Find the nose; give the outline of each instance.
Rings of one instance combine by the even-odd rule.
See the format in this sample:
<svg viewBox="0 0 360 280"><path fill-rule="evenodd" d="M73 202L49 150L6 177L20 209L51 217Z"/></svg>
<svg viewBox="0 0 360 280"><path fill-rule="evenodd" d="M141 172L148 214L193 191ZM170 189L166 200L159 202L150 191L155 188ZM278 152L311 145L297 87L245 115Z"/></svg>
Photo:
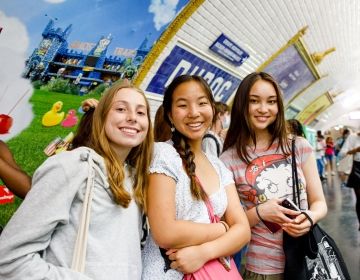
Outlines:
<svg viewBox="0 0 360 280"><path fill-rule="evenodd" d="M131 110L130 109L127 113L127 121L130 122L136 122L136 116L137 116L135 111Z"/></svg>
<svg viewBox="0 0 360 280"><path fill-rule="evenodd" d="M267 104L264 102L260 102L259 104L258 111L262 113L266 113L267 111Z"/></svg>
<svg viewBox="0 0 360 280"><path fill-rule="evenodd" d="M195 117L199 116L199 113L198 106L195 104L191 106L189 106L188 117L194 118Z"/></svg>

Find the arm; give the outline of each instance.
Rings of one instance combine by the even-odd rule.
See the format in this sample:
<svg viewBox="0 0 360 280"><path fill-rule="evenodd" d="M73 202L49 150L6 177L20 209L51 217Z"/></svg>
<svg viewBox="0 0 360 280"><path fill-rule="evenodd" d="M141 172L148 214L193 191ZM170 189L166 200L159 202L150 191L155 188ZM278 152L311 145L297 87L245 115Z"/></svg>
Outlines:
<svg viewBox="0 0 360 280"><path fill-rule="evenodd" d="M307 186L306 190L308 199L309 209L307 212L312 219L315 224L325 216L327 212L327 207L320 179L317 173L316 162L313 154L311 154L302 166L302 170L304 174ZM302 236L310 230L311 225L305 215L300 214L290 223L283 225L286 232L295 237Z"/></svg>
<svg viewBox="0 0 360 280"><path fill-rule="evenodd" d="M0 141L0 178L13 193L21 198L25 197L31 186L31 177L21 170L19 166L16 163L11 153L6 144Z"/></svg>
<svg viewBox="0 0 360 280"><path fill-rule="evenodd" d="M31 280L40 279L48 279L59 280L66 279L73 280L77 279L82 280L91 280L82 274L73 271L64 264L57 266L48 262L40 256L41 252L47 248L51 242L52 236L55 231L61 231L62 226L66 226L69 222L69 214L72 203L79 187L80 178L79 173L75 171L70 174L66 174L64 166L57 159L57 155L47 160L35 173L32 188L25 199L20 206L5 228L0 237L0 279L14 280L23 279ZM64 252L68 246L72 247L70 243L64 245Z"/></svg>
<svg viewBox="0 0 360 280"><path fill-rule="evenodd" d="M214 240L202 244L198 246L190 246L171 253L169 257L172 261L171 267L185 273L190 273L196 271L207 262L213 259L225 256L229 256L239 251L250 239L250 229L248 221L239 200L235 185L226 186L226 190L228 201L228 205L225 214L225 219L231 228L225 234Z"/></svg>
<svg viewBox="0 0 360 280"><path fill-rule="evenodd" d="M176 185L175 180L170 177L163 174L154 173L149 176L148 199L148 217L153 238L158 245L163 248L180 248L193 245L197 245L217 238L225 233L225 228L221 223L213 224L203 224L190 221L180 220L176 220L175 205L175 193Z"/></svg>

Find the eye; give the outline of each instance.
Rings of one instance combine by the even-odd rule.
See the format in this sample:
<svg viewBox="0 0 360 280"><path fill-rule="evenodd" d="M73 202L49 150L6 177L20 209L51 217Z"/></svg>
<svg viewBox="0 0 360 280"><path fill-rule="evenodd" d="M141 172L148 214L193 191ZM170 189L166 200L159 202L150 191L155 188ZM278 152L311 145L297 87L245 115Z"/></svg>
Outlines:
<svg viewBox="0 0 360 280"><path fill-rule="evenodd" d="M181 108L185 108L186 106L186 104L178 104L178 107Z"/></svg>
<svg viewBox="0 0 360 280"><path fill-rule="evenodd" d="M249 103L253 104L257 104L258 102L259 101L255 99L251 99L250 98Z"/></svg>
<svg viewBox="0 0 360 280"><path fill-rule="evenodd" d="M141 116L145 116L146 114L146 112L144 111L138 111L137 114Z"/></svg>
<svg viewBox="0 0 360 280"><path fill-rule="evenodd" d="M123 107L118 107L117 106L116 111L120 112L124 112L126 109Z"/></svg>
<svg viewBox="0 0 360 280"><path fill-rule="evenodd" d="M277 103L277 100L271 100L270 99L269 104L271 104L273 105Z"/></svg>
<svg viewBox="0 0 360 280"><path fill-rule="evenodd" d="M198 104L202 106L204 105L207 105L208 103L208 101L202 101Z"/></svg>

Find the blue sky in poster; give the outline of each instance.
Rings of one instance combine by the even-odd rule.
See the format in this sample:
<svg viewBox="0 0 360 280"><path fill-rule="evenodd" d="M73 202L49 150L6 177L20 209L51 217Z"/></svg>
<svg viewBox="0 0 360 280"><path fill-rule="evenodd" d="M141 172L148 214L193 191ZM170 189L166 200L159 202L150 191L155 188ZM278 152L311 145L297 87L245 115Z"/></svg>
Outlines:
<svg viewBox="0 0 360 280"><path fill-rule="evenodd" d="M101 36L106 36L111 32L113 40L108 50L108 55L113 53L116 47L132 49L137 48L148 34L150 46L157 39L164 30L168 24L185 5L189 0L79 0L2 0L0 3L0 10L8 17L17 17L26 27L29 38L29 46L27 52L29 55L35 47L37 47L41 39L41 33L48 22L50 17L59 19L55 22L55 26L64 29L70 24L72 24L72 31L68 39L69 42L78 41L96 43Z"/></svg>
<svg viewBox="0 0 360 280"><path fill-rule="evenodd" d="M189 0L69 0L0 0L0 27L3 28L0 34L0 64L6 67L0 67L0 114L9 114L14 120L12 127L8 134L0 134L0 139L5 141L12 138L29 125L33 117L32 106L29 102L33 91L30 81L22 77L25 61L39 44L42 38L41 34L51 17L56 18L55 27L64 29L72 23L72 30L67 42L80 42L96 43L102 36L106 36L111 32L113 40L108 49L107 55L112 55L115 48L136 49L150 32L148 48L158 39L161 34L182 8L187 4Z"/></svg>

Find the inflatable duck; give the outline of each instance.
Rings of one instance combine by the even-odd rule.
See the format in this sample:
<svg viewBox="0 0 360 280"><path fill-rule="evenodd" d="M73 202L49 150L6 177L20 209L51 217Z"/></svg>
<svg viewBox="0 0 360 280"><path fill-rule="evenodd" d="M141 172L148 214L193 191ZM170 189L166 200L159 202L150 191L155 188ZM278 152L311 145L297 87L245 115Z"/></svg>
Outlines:
<svg viewBox="0 0 360 280"><path fill-rule="evenodd" d="M51 110L45 113L42 118L42 122L43 126L48 126L46 127L53 126L57 125L63 120L65 112L57 113L62 109L63 103L62 101L58 101L54 103Z"/></svg>
<svg viewBox="0 0 360 280"><path fill-rule="evenodd" d="M78 117L76 115L76 110L74 109L70 109L67 114L64 120L62 121L61 126L66 127L72 127L76 125L78 121Z"/></svg>

